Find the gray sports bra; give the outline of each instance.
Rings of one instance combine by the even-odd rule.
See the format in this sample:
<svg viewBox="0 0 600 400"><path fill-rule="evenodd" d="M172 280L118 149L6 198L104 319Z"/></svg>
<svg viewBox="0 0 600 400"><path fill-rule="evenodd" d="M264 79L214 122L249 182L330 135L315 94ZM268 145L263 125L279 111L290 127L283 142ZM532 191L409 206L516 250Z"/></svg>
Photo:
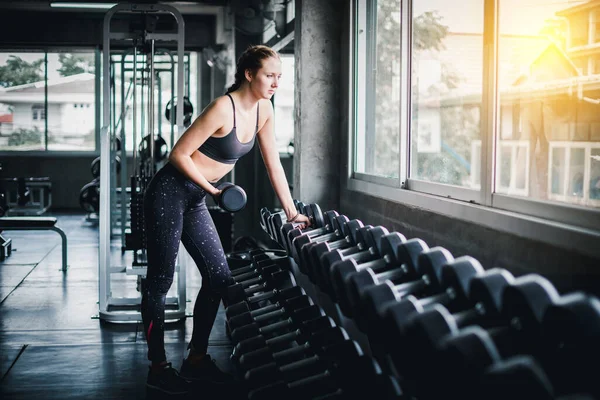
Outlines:
<svg viewBox="0 0 600 400"><path fill-rule="evenodd" d="M257 118L255 131L251 141L244 143L240 142L237 136L236 129L235 106L233 99L228 92L226 95L230 98L233 107L234 119L234 124L232 130L225 137L209 137L198 150L210 158L222 163L229 164L235 164L238 159L249 152L252 148L254 144L256 135L258 131L259 117L259 108L257 105Z"/></svg>

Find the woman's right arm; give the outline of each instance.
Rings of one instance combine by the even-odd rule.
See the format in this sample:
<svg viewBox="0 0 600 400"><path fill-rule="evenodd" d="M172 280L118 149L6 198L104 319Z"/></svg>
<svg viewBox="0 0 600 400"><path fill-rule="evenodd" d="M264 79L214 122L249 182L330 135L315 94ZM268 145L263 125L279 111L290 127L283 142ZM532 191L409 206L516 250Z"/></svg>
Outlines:
<svg viewBox="0 0 600 400"><path fill-rule="evenodd" d="M215 195L219 192L200 172L195 166L191 157L194 152L213 134L223 127L223 122L227 119L226 110L227 103L223 102L224 98L223 96L214 100L200 115L178 140L169 155L169 162L172 164L189 179L204 189L208 194Z"/></svg>

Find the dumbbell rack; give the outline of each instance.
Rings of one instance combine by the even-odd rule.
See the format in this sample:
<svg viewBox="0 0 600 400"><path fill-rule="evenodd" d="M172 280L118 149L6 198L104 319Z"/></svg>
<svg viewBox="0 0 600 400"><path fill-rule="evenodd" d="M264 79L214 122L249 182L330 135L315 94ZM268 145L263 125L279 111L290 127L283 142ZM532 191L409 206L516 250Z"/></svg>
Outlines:
<svg viewBox="0 0 600 400"><path fill-rule="evenodd" d="M347 329L351 337L360 342L364 339L369 353L379 361L386 372L397 379L406 395L418 399L460 398L465 399L554 399L558 396L591 399L600 394L595 370L591 367L600 353L597 335L600 330L600 299L582 292L569 293L561 296L547 279L537 274L529 274L515 278L506 269L496 268L485 270L477 260L470 256L453 257L448 250L438 247L430 248L420 238L408 239L398 232L389 233L384 227L365 226L362 222L326 212L325 223L300 232L282 223L282 215L261 210L261 227L289 255L294 278L339 325ZM310 208L303 213L310 216Z"/></svg>
<svg viewBox="0 0 600 400"><path fill-rule="evenodd" d="M184 92L184 23L182 15L176 8L163 4L123 4L114 5L105 15L103 35L103 121L100 133L100 201L99 224L99 319L110 322L141 322L141 314L139 310L141 296L126 296L118 297L113 295L113 277L119 275L124 278L129 275L138 276L138 283L146 274L146 268L142 265L144 260L136 258L135 266L117 265L128 259L122 256L120 262L113 261L117 258L112 256L112 248L122 248L122 243L113 242L114 231L124 229L126 221L123 198L127 193L121 193L121 217L119 225L115 225L112 211L116 210L117 194L112 188L116 187L116 177L111 166L112 153L111 144L117 128L112 99L116 94L112 84L110 63L111 55L111 46L133 46L134 71L133 84L133 137L137 137L136 128L138 122L137 109L137 72L138 48L151 49L145 56L150 70L149 87L153 87L154 76L152 72L155 42L177 42L177 74L176 99L182 99ZM142 14L170 14L176 21L177 29L176 33L112 31L117 27L110 22L117 13L132 15L136 17ZM186 317L186 272L189 256L181 245L176 272L177 276L176 295L167 297L166 320L178 320ZM176 107L177 132L183 132L183 107ZM153 132L153 107L151 112L146 113L149 132ZM153 90L148 90L148 108L153 106ZM126 161L125 145L123 141L121 157ZM122 180L125 175L126 168L123 168ZM132 143L135 150L137 143ZM147 122L142 120L141 126ZM144 92L143 86L139 92ZM121 188L125 186L121 181Z"/></svg>
<svg viewBox="0 0 600 400"><path fill-rule="evenodd" d="M337 393L338 398L364 398L370 395L380 399L400 399L401 393L395 379L382 373L377 362L363 352L362 347L348 336L344 328L337 326L296 282L290 270L290 260L284 250L256 249L242 255L229 254L229 264L236 283L230 287L226 309L227 329L234 345L234 351L232 357L239 374L243 376L250 399L291 397L306 399Z"/></svg>

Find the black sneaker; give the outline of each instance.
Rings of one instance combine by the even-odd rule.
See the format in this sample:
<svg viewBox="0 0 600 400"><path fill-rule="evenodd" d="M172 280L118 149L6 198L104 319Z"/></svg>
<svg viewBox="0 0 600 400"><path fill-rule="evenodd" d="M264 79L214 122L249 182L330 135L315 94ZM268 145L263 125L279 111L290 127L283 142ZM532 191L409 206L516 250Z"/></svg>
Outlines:
<svg viewBox="0 0 600 400"><path fill-rule="evenodd" d="M189 382L180 376L176 369L172 368L172 363L167 363L160 372L156 373L151 370L148 373L146 387L170 395L183 395L189 393Z"/></svg>
<svg viewBox="0 0 600 400"><path fill-rule="evenodd" d="M190 381L210 383L220 385L234 382L235 378L231 375L220 370L216 364L215 360L211 359L210 355L206 354L197 364L193 364L184 359L181 369L181 377Z"/></svg>

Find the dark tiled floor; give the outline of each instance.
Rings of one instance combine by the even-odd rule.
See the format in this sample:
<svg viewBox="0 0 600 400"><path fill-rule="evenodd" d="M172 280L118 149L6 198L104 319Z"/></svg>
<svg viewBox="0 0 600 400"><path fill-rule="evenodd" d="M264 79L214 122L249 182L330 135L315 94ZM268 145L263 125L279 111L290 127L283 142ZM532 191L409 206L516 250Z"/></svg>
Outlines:
<svg viewBox="0 0 600 400"><path fill-rule="evenodd" d="M147 371L146 346L140 324L135 323L125 324L108 323L94 318L98 313L98 228L86 221L84 215L60 215L58 224L68 235L69 270L64 274L61 270L61 250L59 236L50 231L4 232L4 236L12 238L15 251L5 262L0 263L0 399L138 399L153 398L145 392L145 380ZM177 368L181 365L191 333L192 319L188 318L183 322L169 324L165 337L168 357ZM224 313L221 308L209 340L209 352L221 368L233 373L233 367L229 359L232 347L225 334ZM191 314L195 298L202 281L192 264L187 272L187 314ZM135 279L114 279L114 292L135 296ZM218 391L207 388L200 388L202 398L242 398L239 393ZM122 255L117 246L110 256L118 259Z"/></svg>

